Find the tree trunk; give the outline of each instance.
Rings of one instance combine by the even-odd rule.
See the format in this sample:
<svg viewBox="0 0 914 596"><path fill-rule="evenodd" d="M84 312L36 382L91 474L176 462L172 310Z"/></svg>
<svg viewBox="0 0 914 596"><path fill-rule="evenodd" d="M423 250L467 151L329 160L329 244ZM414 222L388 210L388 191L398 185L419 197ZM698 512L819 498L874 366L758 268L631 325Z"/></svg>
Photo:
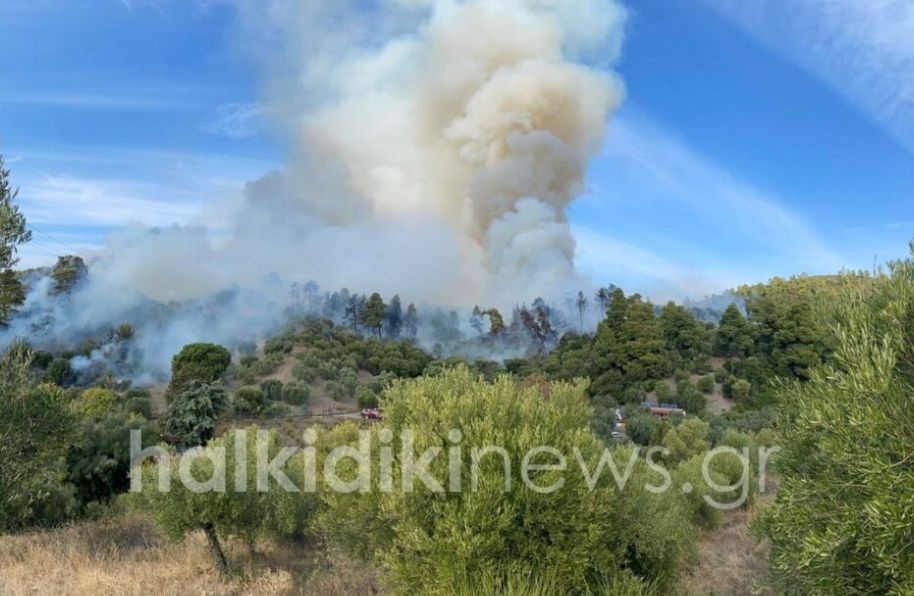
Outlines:
<svg viewBox="0 0 914 596"><path fill-rule="evenodd" d="M218 573L224 577L228 575L228 564L216 531L212 524L207 524L204 529L213 559L214 565Z"/></svg>

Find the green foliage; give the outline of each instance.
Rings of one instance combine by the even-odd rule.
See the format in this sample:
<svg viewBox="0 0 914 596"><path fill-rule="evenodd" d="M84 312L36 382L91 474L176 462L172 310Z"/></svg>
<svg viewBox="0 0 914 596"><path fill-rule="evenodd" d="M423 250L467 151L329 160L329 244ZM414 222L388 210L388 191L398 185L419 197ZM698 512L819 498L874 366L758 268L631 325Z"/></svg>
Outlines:
<svg viewBox="0 0 914 596"><path fill-rule="evenodd" d="M704 376L699 379L697 385L697 389L703 393L707 395L712 393L714 389L715 384L715 380L713 376L709 375L708 376Z"/></svg>
<svg viewBox="0 0 914 596"><path fill-rule="evenodd" d="M711 445L708 439L710 432L710 425L697 417L689 417L681 422L678 426L669 429L663 438L662 445L669 450L668 461L672 463L677 463L698 455L710 449Z"/></svg>
<svg viewBox="0 0 914 596"><path fill-rule="evenodd" d="M51 273L51 277L55 282L54 286L51 290L51 295L65 294L70 292L83 280L88 276L88 269L81 257L69 255L59 257Z"/></svg>
<svg viewBox="0 0 914 596"><path fill-rule="evenodd" d="M666 380L656 381L654 387L654 391L658 402L667 403L671 401L673 397L673 391L669 384Z"/></svg>
<svg viewBox="0 0 914 596"><path fill-rule="evenodd" d="M376 393L366 387L359 387L356 391L355 395L358 407L363 409L368 408L377 408L379 403L378 396Z"/></svg>
<svg viewBox="0 0 914 596"><path fill-rule="evenodd" d="M278 380L273 379L264 381L260 385L260 387L266 400L273 402L282 400L283 390L283 383Z"/></svg>
<svg viewBox="0 0 914 596"><path fill-rule="evenodd" d="M236 414L244 416L255 416L261 414L268 404L264 393L260 388L249 386L236 389L232 403L233 410Z"/></svg>
<svg viewBox="0 0 914 596"><path fill-rule="evenodd" d="M672 486L677 490L687 484L691 487L691 491L683 491L684 497L687 501L693 523L704 528L712 529L718 527L723 519L723 511L707 502L705 497L710 497L720 502L726 502L735 495L731 494L723 495L718 491L712 489L706 481L702 469L704 454L695 454L677 466L672 473ZM721 473L709 468L709 477L718 486L729 486L729 479Z"/></svg>
<svg viewBox="0 0 914 596"><path fill-rule="evenodd" d="M670 302L663 309L660 317L660 321L668 349L673 351L677 355L676 361L691 365L709 352L711 340L708 331L690 312L680 305Z"/></svg>
<svg viewBox="0 0 914 596"><path fill-rule="evenodd" d="M73 410L79 417L94 418L100 418L116 413L120 406L120 399L117 393L112 390L99 387L93 387L82 392L79 398L72 404Z"/></svg>
<svg viewBox="0 0 914 596"><path fill-rule="evenodd" d="M838 303L832 306L835 353L828 365L809 371L810 382L785 384L780 390L779 401L786 410L780 425L783 451L778 456L778 470L783 479L776 502L765 511L757 528L771 541L770 568L788 593L907 594L914 591L914 468L911 464L914 441L914 382L911 372L914 349L914 259L891 264L890 274L852 287Z"/></svg>
<svg viewBox="0 0 914 596"><path fill-rule="evenodd" d="M283 388L281 400L288 404L302 406L307 405L310 398L311 391L309 386L307 384L300 382L287 383Z"/></svg>
<svg viewBox="0 0 914 596"><path fill-rule="evenodd" d="M141 431L143 448L153 445L158 441L158 436L153 427L144 419L133 415L116 414L101 418L91 418L82 420L76 429L74 438L67 455L68 480L75 488L77 498L83 506L92 502L109 502L115 495L125 492L129 486L130 456L130 434L132 430Z"/></svg>
<svg viewBox="0 0 914 596"><path fill-rule="evenodd" d="M477 489L438 495L417 482L415 490L346 495L330 491L323 495L327 508L321 517L321 527L329 537L362 553L376 556L390 571L398 592L451 593L454 586L471 586L485 577L488 585L502 586L522 573L531 583L546 585L557 594L600 589L608 579L631 591L650 582L659 589L670 586L677 578L681 558L694 537L681 500L674 495L652 495L643 488L650 472L640 459L626 490L620 493L608 473L600 476L593 491L587 489L583 475L570 470L565 474L546 469L529 473L532 481L544 488L564 477L564 487L550 494L539 494L521 485L521 459L531 448L548 444L569 455L576 448L592 471L604 451L604 443L586 427L591 417L582 383L521 383L503 376L490 385L463 366L436 376L395 384L382 397L386 423L393 432L393 451L399 452L402 429L412 430L416 452L449 444L449 429L462 428L465 445L500 445L507 450L512 466L509 476L514 489L505 493L503 461L495 454L480 459ZM346 423L333 429L323 441L329 445L353 443L357 428ZM431 475L446 482L449 460L441 456L427 466ZM611 454L621 470L633 452L622 447ZM459 461L467 484L471 475L471 454L463 452ZM402 480L399 464L394 463L394 487ZM377 443L382 429L373 425L370 439Z"/></svg>
<svg viewBox="0 0 914 596"><path fill-rule="evenodd" d="M70 496L62 481L64 476L63 459L73 426L73 418L63 391L52 385L31 386L28 380L32 354L21 344L13 344L0 361L0 471L0 533L36 523L54 523L69 515Z"/></svg>
<svg viewBox="0 0 914 596"><path fill-rule="evenodd" d="M183 391L175 396L170 405L163 424L164 432L174 444L180 448L185 448L203 445L214 436L217 420L227 401L225 390L220 381L209 383L197 380L188 382Z"/></svg>
<svg viewBox="0 0 914 596"><path fill-rule="evenodd" d="M360 322L367 328L375 330L380 339L385 320L386 306L382 298L379 293L373 293L367 301L361 313L361 318Z"/></svg>
<svg viewBox="0 0 914 596"><path fill-rule="evenodd" d="M753 390L752 384L747 380L731 377L724 385L724 392L727 397L740 402L746 402L751 398Z"/></svg>
<svg viewBox="0 0 914 596"><path fill-rule="evenodd" d="M706 406L706 398L698 389L687 380L680 382L677 387L676 403L689 414L696 415L703 413Z"/></svg>
<svg viewBox="0 0 914 596"><path fill-rule="evenodd" d="M231 361L231 355L227 349L218 345L206 343L193 343L185 346L172 360L172 376L167 395L171 398L185 390L192 382L197 381L207 384L221 380Z"/></svg>
<svg viewBox="0 0 914 596"><path fill-rule="evenodd" d="M336 379L327 383L327 390L333 399L340 401L354 396L356 390L359 386L357 375L355 370L351 368L340 369Z"/></svg>
<svg viewBox="0 0 914 596"><path fill-rule="evenodd" d="M47 382L62 386L66 384L70 379L72 375L70 360L62 357L58 357L53 359L46 368L44 377Z"/></svg>
<svg viewBox="0 0 914 596"><path fill-rule="evenodd" d="M730 304L724 311L716 333L715 342L715 353L722 356L733 357L749 356L754 350L754 336L752 328L736 304Z"/></svg>
<svg viewBox="0 0 914 596"><path fill-rule="evenodd" d="M152 417L152 404L150 398L138 397L134 397L129 399L124 403L123 410L126 414L133 414L147 419Z"/></svg>
<svg viewBox="0 0 914 596"><path fill-rule="evenodd" d="M660 423L659 419L648 412L639 408L629 415L626 421L626 433L633 442L639 445L646 446L652 444L652 440Z"/></svg>
<svg viewBox="0 0 914 596"><path fill-rule="evenodd" d="M2 155L0 155L0 325L6 325L15 309L25 301L25 291L17 273L13 269L19 262L17 255L19 246L29 242L33 234L28 230L25 217L21 212L15 202L18 191L13 188L9 180L9 171L5 168Z"/></svg>
<svg viewBox="0 0 914 596"><path fill-rule="evenodd" d="M136 499L140 506L150 511L156 524L170 540L182 540L190 532L201 530L207 533L217 567L221 568L224 561L220 538L236 537L253 545L258 537L292 536L303 532L316 507L315 499L307 494L286 492L272 476L268 476L268 484L259 490L257 484L257 428L253 427L243 431L233 432L208 444L206 452L212 457L195 457L190 468L194 480L205 483L214 477L213 460L219 461L219 453L224 455L225 491L194 492L179 480L178 460L172 459L170 490L160 492L158 484L159 469L154 463L143 467L143 491ZM281 448L276 433L271 431L267 436L266 450L268 459L274 458ZM290 479L303 477L299 458L285 465L284 470ZM243 446L236 443L241 437L244 441ZM243 462L237 459L240 453L244 456ZM238 471L243 471L244 477L237 477Z"/></svg>

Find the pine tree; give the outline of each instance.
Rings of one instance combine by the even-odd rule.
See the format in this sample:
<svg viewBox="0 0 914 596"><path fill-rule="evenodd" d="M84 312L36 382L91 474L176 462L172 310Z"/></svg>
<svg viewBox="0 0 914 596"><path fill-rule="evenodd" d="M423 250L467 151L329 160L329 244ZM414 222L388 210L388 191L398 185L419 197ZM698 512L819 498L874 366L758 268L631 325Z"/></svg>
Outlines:
<svg viewBox="0 0 914 596"><path fill-rule="evenodd" d="M370 296L361 312L360 320L367 328L375 330L380 338L382 337L382 330L385 320L386 306L382 298L379 293L375 292Z"/></svg>
<svg viewBox="0 0 914 596"><path fill-rule="evenodd" d="M403 323L403 311L400 296L395 294L387 308L385 315L385 324L389 337L399 337L402 331Z"/></svg>
<svg viewBox="0 0 914 596"><path fill-rule="evenodd" d="M409 338L416 338L418 331L418 315L417 310L414 304L410 303L407 308L403 321L404 327Z"/></svg>
<svg viewBox="0 0 914 596"><path fill-rule="evenodd" d="M745 318L736 304L730 304L724 312L717 330L715 342L715 351L718 355L730 357L746 357L754 351L754 345L751 326Z"/></svg>

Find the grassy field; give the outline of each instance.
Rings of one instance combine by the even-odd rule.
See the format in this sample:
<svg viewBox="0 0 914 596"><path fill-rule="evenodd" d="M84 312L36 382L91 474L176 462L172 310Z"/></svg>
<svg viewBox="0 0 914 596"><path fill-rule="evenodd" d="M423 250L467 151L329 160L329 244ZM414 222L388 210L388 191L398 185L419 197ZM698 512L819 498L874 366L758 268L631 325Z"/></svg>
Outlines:
<svg viewBox="0 0 914 596"><path fill-rule="evenodd" d="M300 595L357 596L387 593L376 569L337 553L328 554L321 544L298 542L261 543L252 555L244 543L227 541L226 549L233 566L231 579L222 579L214 572L204 536L196 533L180 544L167 543L144 517L136 514L98 521L86 521L61 529L0 537L0 594L13 596L43 594L73 595L100 594L123 596L204 594L209 595ZM748 533L748 523L753 511L736 511L728 515L720 529L705 533L698 547L698 559L683 573L683 594L712 594L721 595L772 594L765 586L767 549Z"/></svg>
<svg viewBox="0 0 914 596"><path fill-rule="evenodd" d="M232 577L224 581L213 571L211 559L202 533L193 535L180 544L171 544L162 539L148 520L139 516L129 515L108 520L82 522L65 528L0 538L0 594L11 596L43 594L72 595L94 594L144 596L149 594L182 596L192 594L221 595L363 595L383 593L375 573L368 567L336 555L326 555L320 545L301 543L261 543L253 556L246 545L230 541L225 545L233 565Z"/></svg>

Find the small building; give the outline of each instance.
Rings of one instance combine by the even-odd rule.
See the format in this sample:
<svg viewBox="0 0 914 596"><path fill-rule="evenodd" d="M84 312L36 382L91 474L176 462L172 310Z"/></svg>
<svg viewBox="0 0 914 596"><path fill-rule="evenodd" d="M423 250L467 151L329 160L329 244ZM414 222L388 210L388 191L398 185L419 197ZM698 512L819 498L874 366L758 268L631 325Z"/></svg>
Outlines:
<svg viewBox="0 0 914 596"><path fill-rule="evenodd" d="M677 416L684 417L687 415L686 411L677 404L667 403L643 402L641 405L642 408L647 410L653 415L661 418L665 418L669 416Z"/></svg>

